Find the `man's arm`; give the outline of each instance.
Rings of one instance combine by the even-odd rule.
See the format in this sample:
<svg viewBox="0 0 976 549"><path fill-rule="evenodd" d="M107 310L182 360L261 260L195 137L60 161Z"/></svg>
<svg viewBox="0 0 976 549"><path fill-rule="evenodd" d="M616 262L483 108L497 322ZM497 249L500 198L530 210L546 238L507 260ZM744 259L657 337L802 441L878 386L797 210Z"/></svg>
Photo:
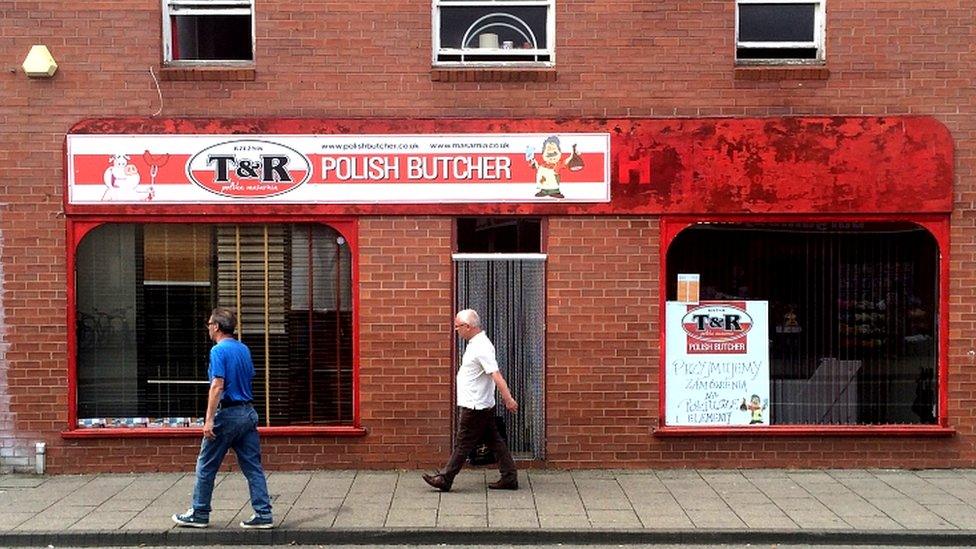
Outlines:
<svg viewBox="0 0 976 549"><path fill-rule="evenodd" d="M513 397L506 382L500 372L501 371L494 371L491 375L502 397L502 400L507 410L515 413L518 409L518 403Z"/></svg>
<svg viewBox="0 0 976 549"><path fill-rule="evenodd" d="M211 383L208 395L208 399L204 430L204 436L208 439L215 439L214 426L214 420L217 409L224 387L224 379L220 377L215 377Z"/></svg>

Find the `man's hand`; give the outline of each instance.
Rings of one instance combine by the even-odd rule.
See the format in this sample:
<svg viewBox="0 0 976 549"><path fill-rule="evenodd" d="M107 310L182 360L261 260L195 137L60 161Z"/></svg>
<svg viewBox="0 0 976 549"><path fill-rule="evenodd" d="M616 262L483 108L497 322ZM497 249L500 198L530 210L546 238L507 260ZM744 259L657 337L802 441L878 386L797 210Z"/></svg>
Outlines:
<svg viewBox="0 0 976 549"><path fill-rule="evenodd" d="M518 403L513 397L509 396L510 397L502 399L507 410L511 412L517 412L518 408Z"/></svg>
<svg viewBox="0 0 976 549"><path fill-rule="evenodd" d="M518 404L512 395L510 389L499 371L495 371L491 375L498 389L505 407L511 412L514 412L518 410Z"/></svg>
<svg viewBox="0 0 976 549"><path fill-rule="evenodd" d="M214 430L215 416L217 412L218 405L221 398L224 387L224 379L221 377L216 377L212 380L208 395L208 403L205 418L204 431L204 435L207 439L212 440L216 437Z"/></svg>

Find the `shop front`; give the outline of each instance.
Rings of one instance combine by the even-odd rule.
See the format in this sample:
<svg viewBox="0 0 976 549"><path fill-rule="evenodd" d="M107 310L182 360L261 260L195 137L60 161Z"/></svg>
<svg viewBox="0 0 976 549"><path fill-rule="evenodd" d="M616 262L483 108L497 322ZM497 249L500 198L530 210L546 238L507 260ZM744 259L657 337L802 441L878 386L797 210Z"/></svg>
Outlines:
<svg viewBox="0 0 976 549"><path fill-rule="evenodd" d="M68 405L57 469L73 471L72 455L90 459L127 446L129 469L178 469L191 462L206 403L206 315L217 304L240 311L239 337L251 348L256 363L255 398L271 468L351 467L406 468L436 465L450 444L452 370L459 344L450 333L451 312L465 306L480 309L522 407L504 418L516 454L544 466L728 466L720 457L689 460L689 447L727 459L752 454L740 441L774 437L787 442L819 437L831 448L853 452L833 460L818 449L750 463L754 466L883 464L899 458L904 437L927 441L904 465L955 464L943 452L954 444L948 355L949 255L953 144L946 128L925 116L752 119L484 120L104 119L79 122L66 137Z"/></svg>

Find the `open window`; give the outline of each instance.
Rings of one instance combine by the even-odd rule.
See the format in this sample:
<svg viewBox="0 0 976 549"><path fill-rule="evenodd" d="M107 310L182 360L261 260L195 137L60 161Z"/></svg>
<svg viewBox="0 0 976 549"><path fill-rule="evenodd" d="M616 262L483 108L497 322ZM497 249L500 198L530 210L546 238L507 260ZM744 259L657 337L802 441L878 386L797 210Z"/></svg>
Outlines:
<svg viewBox="0 0 976 549"><path fill-rule="evenodd" d="M253 392L262 426L352 426L354 422L352 255L348 241L331 226L311 224L111 224L99 225L86 234L77 246L75 287L77 428L106 427L181 427L202 425L208 395L207 362L210 345L205 324L212 307L225 306L238 312L237 337L250 348L255 365Z"/></svg>
<svg viewBox="0 0 976 549"><path fill-rule="evenodd" d="M254 58L254 0L162 0L164 59L165 64L205 65L210 64L250 65Z"/></svg>
<svg viewBox="0 0 976 549"><path fill-rule="evenodd" d="M825 26L825 0L736 0L736 63L741 64L798 64L821 63L825 60L824 44Z"/></svg>
<svg viewBox="0 0 976 549"><path fill-rule="evenodd" d="M675 237L667 250L667 301L677 301L677 273L695 274L700 278L700 301L743 302L755 300L766 303L768 333L757 338L757 343L768 344L768 384L759 403L767 425L827 425L852 426L936 425L943 410L938 409L943 382L938 374L939 306L939 249L935 238L925 229L909 222L875 222L867 223L702 223L686 228ZM742 394L721 395L737 415ZM723 379L714 395L735 384ZM686 389L667 385L666 392ZM718 403L714 398L703 409Z"/></svg>
<svg viewBox="0 0 976 549"><path fill-rule="evenodd" d="M433 65L438 66L484 66L488 67L511 66L546 67L554 65L555 26L554 15L555 0L433 0Z"/></svg>

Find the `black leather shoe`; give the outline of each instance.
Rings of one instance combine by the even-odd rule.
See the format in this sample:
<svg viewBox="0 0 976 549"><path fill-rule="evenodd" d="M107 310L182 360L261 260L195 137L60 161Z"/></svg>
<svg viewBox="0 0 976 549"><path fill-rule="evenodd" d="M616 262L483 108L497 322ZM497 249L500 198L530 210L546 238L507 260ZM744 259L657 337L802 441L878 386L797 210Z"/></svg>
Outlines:
<svg viewBox="0 0 976 549"><path fill-rule="evenodd" d="M504 480L500 480L488 484L488 489L499 490L518 490L518 484L517 480L506 481Z"/></svg>
<svg viewBox="0 0 976 549"><path fill-rule="evenodd" d="M443 492L449 492L451 488L451 485L442 474L435 475L423 474L422 477L427 484Z"/></svg>

